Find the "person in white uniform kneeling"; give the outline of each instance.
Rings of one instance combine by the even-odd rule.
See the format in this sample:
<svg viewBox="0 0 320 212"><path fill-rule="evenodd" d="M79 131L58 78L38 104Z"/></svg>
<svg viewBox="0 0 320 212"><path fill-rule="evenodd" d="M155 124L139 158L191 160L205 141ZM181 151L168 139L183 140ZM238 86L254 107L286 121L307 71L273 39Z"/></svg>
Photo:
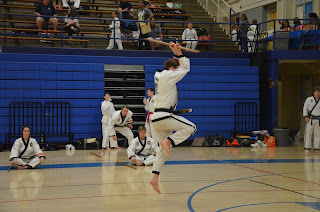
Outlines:
<svg viewBox="0 0 320 212"><path fill-rule="evenodd" d="M158 147L155 141L151 138L146 136L146 128L145 126L141 126L138 128L139 136L133 139L130 144L128 149L127 150L128 158L132 163L137 165L138 166L145 166L152 165L155 159L156 155L158 151Z"/></svg>
<svg viewBox="0 0 320 212"><path fill-rule="evenodd" d="M39 146L38 142L33 138L30 137L30 128L28 125L24 125L22 131L23 136L15 141L12 147L10 155L10 160L13 164L13 168L18 170L23 169L32 169L43 163L44 163L44 159L46 158L43 153Z"/></svg>
<svg viewBox="0 0 320 212"><path fill-rule="evenodd" d="M312 140L312 134L314 134L314 148L316 153L320 153L320 119L320 88L316 88L314 92L314 96L308 97L305 102L304 104L303 111L303 115L305 119L306 124L305 131L304 139L305 145L305 153L309 153L310 148L311 150Z"/></svg>
<svg viewBox="0 0 320 212"><path fill-rule="evenodd" d="M107 132L109 135L109 140L106 142L109 143L109 147L112 148L121 149L118 145L117 140L116 131L120 133L127 138L128 142L129 145L131 141L132 141L134 137L132 131L133 125L132 127L133 120L132 118L133 112L129 110L128 106L124 105L121 110L114 112L112 117L109 122L107 130ZM104 143L102 147L106 149L106 143Z"/></svg>

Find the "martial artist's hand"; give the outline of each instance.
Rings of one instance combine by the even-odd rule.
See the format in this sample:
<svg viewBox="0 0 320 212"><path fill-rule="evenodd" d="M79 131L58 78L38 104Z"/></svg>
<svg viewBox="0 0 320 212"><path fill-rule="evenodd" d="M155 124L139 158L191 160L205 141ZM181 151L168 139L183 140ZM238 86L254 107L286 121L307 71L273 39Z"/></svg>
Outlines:
<svg viewBox="0 0 320 212"><path fill-rule="evenodd" d="M117 141L117 136L113 136L113 140L116 141Z"/></svg>
<svg viewBox="0 0 320 212"><path fill-rule="evenodd" d="M129 129L132 129L134 127L130 124L127 125Z"/></svg>
<svg viewBox="0 0 320 212"><path fill-rule="evenodd" d="M305 117L305 122L308 123L309 121L309 117Z"/></svg>
<svg viewBox="0 0 320 212"><path fill-rule="evenodd" d="M41 157L40 159L40 163L43 164L44 162L44 157Z"/></svg>
<svg viewBox="0 0 320 212"><path fill-rule="evenodd" d="M179 56L182 55L181 49L180 48L180 44L176 44L172 42L168 43L170 44L170 47L174 54L175 55Z"/></svg>
<svg viewBox="0 0 320 212"><path fill-rule="evenodd" d="M14 158L12 162L13 162L14 165L18 165L18 161L17 158Z"/></svg>

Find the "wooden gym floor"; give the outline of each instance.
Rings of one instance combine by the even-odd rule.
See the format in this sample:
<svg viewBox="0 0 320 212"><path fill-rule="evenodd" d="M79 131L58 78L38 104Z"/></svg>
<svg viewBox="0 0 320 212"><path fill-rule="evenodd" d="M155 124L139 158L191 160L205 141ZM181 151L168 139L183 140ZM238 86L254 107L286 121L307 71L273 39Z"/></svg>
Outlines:
<svg viewBox="0 0 320 212"><path fill-rule="evenodd" d="M60 211L139 211L156 212L195 211L199 212L216 211L269 211L286 211L295 212L320 210L320 155L313 152L305 156L302 145L289 147L270 148L262 149L240 148L192 148L182 147L173 149L175 156L170 158L161 171L160 180L160 188L162 192L160 195L153 191L149 182L152 167L140 167L133 169L114 162L127 162L126 150L109 150L103 160L89 153L93 152L99 154L100 150L79 150L72 153L64 150L45 152L47 159L45 164L34 170L12 170L7 173L9 152L0 152L0 211Z"/></svg>

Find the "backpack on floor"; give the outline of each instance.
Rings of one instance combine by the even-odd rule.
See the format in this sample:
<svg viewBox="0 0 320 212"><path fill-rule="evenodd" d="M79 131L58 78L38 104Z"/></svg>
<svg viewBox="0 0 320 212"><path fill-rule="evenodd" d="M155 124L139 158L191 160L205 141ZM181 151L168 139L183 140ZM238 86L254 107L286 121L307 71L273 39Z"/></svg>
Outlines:
<svg viewBox="0 0 320 212"><path fill-rule="evenodd" d="M208 36L208 33L207 32L204 28L198 27L193 28L196 30L197 34L198 37L205 35L203 36Z"/></svg>
<svg viewBox="0 0 320 212"><path fill-rule="evenodd" d="M215 135L211 135L205 136L204 141L204 142L203 146L206 147L216 147L223 146L225 145L225 141L224 136L221 136L217 134Z"/></svg>

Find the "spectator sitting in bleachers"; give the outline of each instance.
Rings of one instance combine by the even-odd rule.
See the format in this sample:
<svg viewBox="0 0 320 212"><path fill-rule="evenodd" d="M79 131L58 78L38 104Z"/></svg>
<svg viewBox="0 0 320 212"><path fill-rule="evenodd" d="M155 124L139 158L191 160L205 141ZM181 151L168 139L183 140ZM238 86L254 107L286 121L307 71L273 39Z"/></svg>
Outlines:
<svg viewBox="0 0 320 212"><path fill-rule="evenodd" d="M318 19L318 17L316 13L309 13L308 18L309 20L304 24L307 25L316 25L318 30L319 28L320 30L320 21L318 20L314 20L317 19Z"/></svg>
<svg viewBox="0 0 320 212"><path fill-rule="evenodd" d="M183 35L182 33L182 38L183 42L186 42L186 48L192 49L196 49L196 48L198 41L197 42L198 38L197 33L195 29L193 29L193 25L192 23L188 23L188 28L184 30Z"/></svg>
<svg viewBox="0 0 320 212"><path fill-rule="evenodd" d="M150 37L156 40L162 40L163 38L163 34L162 34L160 26L154 22L152 22L150 23L151 31L149 34L149 38ZM157 43L150 42L150 44L153 51L154 49L162 47L162 45ZM151 21L155 21L155 18L153 17L152 16Z"/></svg>
<svg viewBox="0 0 320 212"><path fill-rule="evenodd" d="M78 9L79 9L80 5L80 0L62 0L63 6L64 8L68 8L69 6L69 5L74 7Z"/></svg>
<svg viewBox="0 0 320 212"><path fill-rule="evenodd" d="M281 25L280 30L289 31L290 31L291 25L290 27L289 21L285 19L286 20L283 20Z"/></svg>
<svg viewBox="0 0 320 212"><path fill-rule="evenodd" d="M294 29L301 25L302 25L299 18L297 17L295 17L293 22L294 26L293 27Z"/></svg>
<svg viewBox="0 0 320 212"><path fill-rule="evenodd" d="M80 31L80 26L78 18L79 18L79 15L75 7L69 7L68 10L68 12L64 21L65 22L65 26L64 28L68 33L69 36L73 36L71 35Z"/></svg>
<svg viewBox="0 0 320 212"><path fill-rule="evenodd" d="M131 19L131 17L133 14L133 9L131 3L128 2L128 0L124 0L120 2L119 9L119 19Z"/></svg>
<svg viewBox="0 0 320 212"><path fill-rule="evenodd" d="M47 22L52 23L55 31L57 30L58 24L58 19L56 18L57 14L57 13L53 5L50 1L51 0L43 0L43 2L38 3L37 8L36 6L35 14L38 16L42 16L40 15L47 16L51 16L49 17L37 17L36 19L36 23L39 30L41 30L44 23Z"/></svg>

